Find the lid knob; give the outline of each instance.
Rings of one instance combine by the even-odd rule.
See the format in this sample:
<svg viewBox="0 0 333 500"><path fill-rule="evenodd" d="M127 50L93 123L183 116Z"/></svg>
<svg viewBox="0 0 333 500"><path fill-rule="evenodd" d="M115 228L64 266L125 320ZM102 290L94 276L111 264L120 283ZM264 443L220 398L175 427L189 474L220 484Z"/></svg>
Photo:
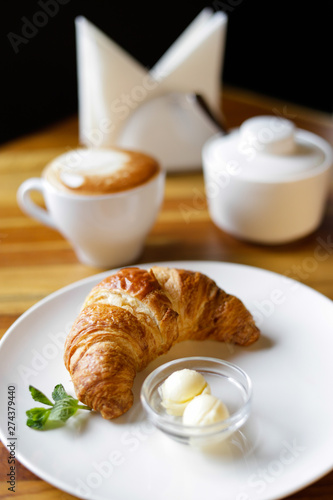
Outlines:
<svg viewBox="0 0 333 500"><path fill-rule="evenodd" d="M279 155L280 154L291 154L294 148L294 137L295 125L289 120L275 116L256 116L245 121L240 128L240 139L241 143L254 147L258 152L262 152Z"/></svg>

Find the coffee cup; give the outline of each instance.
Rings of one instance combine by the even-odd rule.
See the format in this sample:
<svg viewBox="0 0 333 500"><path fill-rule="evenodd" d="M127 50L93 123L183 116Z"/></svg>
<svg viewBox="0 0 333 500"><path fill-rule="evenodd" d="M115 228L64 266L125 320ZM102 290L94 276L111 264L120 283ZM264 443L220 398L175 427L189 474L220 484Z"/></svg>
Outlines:
<svg viewBox="0 0 333 500"><path fill-rule="evenodd" d="M156 160L150 156L140 152L121 149L109 149L79 148L67 152L56 158L46 165L40 178L29 178L21 184L17 193L17 200L22 211L46 225L60 232L71 244L80 262L89 265L106 268L121 266L134 262L142 251L146 237L155 222L164 197L165 173ZM46 209L42 208L31 199L31 194L34 190L40 192L44 198Z"/></svg>

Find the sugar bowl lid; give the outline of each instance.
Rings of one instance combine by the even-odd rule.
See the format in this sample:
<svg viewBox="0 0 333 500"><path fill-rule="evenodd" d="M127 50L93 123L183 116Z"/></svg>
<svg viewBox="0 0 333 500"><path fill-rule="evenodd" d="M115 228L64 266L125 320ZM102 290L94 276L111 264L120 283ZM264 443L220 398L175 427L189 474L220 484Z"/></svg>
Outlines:
<svg viewBox="0 0 333 500"><path fill-rule="evenodd" d="M224 136L216 137L210 141L205 152L207 162L216 167L237 169L240 177L249 180L267 182L277 182L290 181L314 175L323 169L331 168L333 161L332 146L320 137L305 130L297 129L292 121L276 116L266 116L256 116L245 121L239 128Z"/></svg>

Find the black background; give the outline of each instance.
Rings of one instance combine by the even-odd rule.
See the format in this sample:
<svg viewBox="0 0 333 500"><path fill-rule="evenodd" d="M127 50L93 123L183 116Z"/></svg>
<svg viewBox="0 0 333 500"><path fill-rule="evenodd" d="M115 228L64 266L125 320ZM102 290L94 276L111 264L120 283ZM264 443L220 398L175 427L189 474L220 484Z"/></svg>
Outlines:
<svg viewBox="0 0 333 500"><path fill-rule="evenodd" d="M306 2L298 0L281 1L271 0L224 0L181 2L142 2L131 1L117 2L102 0L23 0L2 2L1 23L1 119L0 142L2 143L26 133L34 131L77 112L76 56L74 20L79 14L86 17L149 69L205 6L228 13L227 41L223 73L221 78L225 84L267 95L322 111L332 113L332 91L333 87L332 68L332 25L333 1L329 0ZM13 42L13 36L23 36L22 29L27 20L39 19L43 25L43 18L35 15L42 10L41 3L57 3L58 11L54 16L49 15L44 26L38 28L26 43ZM16 53L13 46L17 43Z"/></svg>

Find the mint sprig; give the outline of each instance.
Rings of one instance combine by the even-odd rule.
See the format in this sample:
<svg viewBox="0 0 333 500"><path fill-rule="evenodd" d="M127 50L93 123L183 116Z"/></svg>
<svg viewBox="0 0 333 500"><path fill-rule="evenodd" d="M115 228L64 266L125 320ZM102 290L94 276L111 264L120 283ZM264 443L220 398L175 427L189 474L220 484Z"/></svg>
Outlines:
<svg viewBox="0 0 333 500"><path fill-rule="evenodd" d="M36 401L49 406L50 408L37 407L26 411L27 419L26 426L39 430L44 430L56 427L63 424L80 409L91 410L88 406L81 404L78 400L67 394L62 384L57 384L52 392L53 404L41 391L30 385L29 389L33 399Z"/></svg>

